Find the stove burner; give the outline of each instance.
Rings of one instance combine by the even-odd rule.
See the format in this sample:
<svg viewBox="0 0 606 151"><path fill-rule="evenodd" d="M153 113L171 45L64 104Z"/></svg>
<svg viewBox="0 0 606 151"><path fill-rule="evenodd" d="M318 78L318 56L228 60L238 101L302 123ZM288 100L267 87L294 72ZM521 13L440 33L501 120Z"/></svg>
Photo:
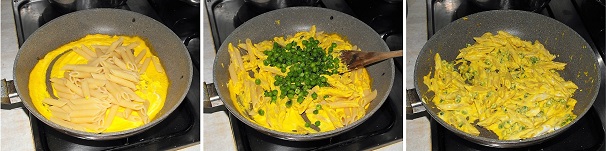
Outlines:
<svg viewBox="0 0 606 151"><path fill-rule="evenodd" d="M248 126L236 118L224 108L216 108L226 112L230 118L230 121L238 150L346 150L359 150L372 148L383 145L402 140L403 122L403 111L402 106L403 94L402 79L403 81L402 66L403 58L395 58L396 66L394 85L388 98L380 109L371 116L368 120L351 130L330 138L314 141L305 142L287 141L275 138L262 133ZM402 2L389 3L384 1L370 3L366 2L339 0L325 0L311 5L340 11L353 16L359 19L367 24L379 34L387 44L391 50L403 49L402 14ZM208 11L212 34L215 45L216 52L228 35L232 32L240 25L258 15L270 11L267 9L260 9L253 4L244 0L231 0L227 1L217 0L208 0L206 4L206 10ZM370 7L375 9L368 9Z"/></svg>
<svg viewBox="0 0 606 151"><path fill-rule="evenodd" d="M160 123L141 133L122 139L103 141L94 141L81 139L70 136L60 132L38 120L28 113L30 120L36 150L167 150L192 144L199 143L200 124L199 83L200 42L199 25L199 9L179 2L167 1L156 1L151 3L147 1L138 1L127 1L126 5L121 5L118 9L128 10L143 14L161 22L174 31L181 39L189 51L194 63L194 72L191 86L182 104ZM48 1L40 1L14 0L13 5L19 47L37 29L47 22L64 14L52 7ZM187 12L180 15L176 13L166 14L167 10L181 10ZM165 5L159 5L160 2Z"/></svg>
<svg viewBox="0 0 606 151"><path fill-rule="evenodd" d="M236 14L236 17L234 17L234 27L238 27L239 26L245 22L255 17L268 11L266 10L255 9L255 6L251 3L247 3L245 2L239 9Z"/></svg>
<svg viewBox="0 0 606 151"><path fill-rule="evenodd" d="M565 24L571 28L587 41L593 50L602 55L602 59L604 58L604 6L598 4L593 0L570 0L566 1L552 1L541 11L536 12L538 13L553 18ZM593 106L588 113L567 130L543 143L541 143L525 148L520 148L520 150L604 150L604 143L605 135L604 126L606 122L604 118L604 86L606 81L602 80L601 87L596 100ZM427 0L428 20L427 18L428 39L434 34L451 22L462 17L478 12L485 11L465 0L452 0L448 1L432 0ZM483 146L464 140L452 132L446 129L432 119L431 123L432 135L432 149L437 150L498 150L496 149ZM602 60L600 66L604 78L604 65Z"/></svg>

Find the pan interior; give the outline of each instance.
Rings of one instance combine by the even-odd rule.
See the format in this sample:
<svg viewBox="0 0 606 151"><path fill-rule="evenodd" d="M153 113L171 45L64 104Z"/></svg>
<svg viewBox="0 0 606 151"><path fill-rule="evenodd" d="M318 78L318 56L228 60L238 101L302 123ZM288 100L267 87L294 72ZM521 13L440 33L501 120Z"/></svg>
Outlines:
<svg viewBox="0 0 606 151"><path fill-rule="evenodd" d="M309 31L312 25L316 25L317 31L322 31L326 33L337 33L341 36L345 37L351 44L356 45L363 51L389 51L388 47L375 31L362 22L348 15L335 11L326 9L309 7L293 7L291 8L281 9L263 14L250 20L236 29L222 44L215 59L214 70L214 81L218 92L227 108L242 121L253 128L274 136L285 139L298 140L310 140L324 138L333 134L339 133L352 128L364 121L382 105L388 95L393 83L394 74L394 64L392 59L384 61L371 66L367 67L368 72L372 80L372 90L376 89L378 93L377 97L370 104L365 117L345 127L328 132L316 133L305 135L300 135L280 132L261 127L245 118L234 108L233 102L229 97L229 92L226 84L229 80L228 71L228 67L230 58L227 49L227 44L231 43L235 45L240 41L250 38L253 44L279 36L293 35L298 32L303 31Z"/></svg>
<svg viewBox="0 0 606 151"><path fill-rule="evenodd" d="M26 107L30 110L32 114L45 123L53 127L86 139L111 139L134 134L150 127L158 123L165 118L182 102L189 88L192 79L192 62L186 48L172 31L162 24L146 16L136 13L128 11L116 9L93 9L89 10L78 11L59 17L46 24L33 33L25 42L19 52L15 61L14 76L19 94ZM137 36L141 37L151 49L152 53L158 57L162 63L167 74L170 84L164 107L160 110L155 119L153 119L147 124L134 129L117 132L98 134L77 131L65 128L51 122L39 114L31 101L28 90L30 72L38 61L38 58L42 58L49 52L67 43L77 40L86 36L88 34L101 34L114 35Z"/></svg>
<svg viewBox="0 0 606 151"><path fill-rule="evenodd" d="M493 11L477 13L455 21L451 23L439 31L426 43L418 57L415 69L415 85L418 95L428 101L425 105L431 115L444 126L460 135L464 135L468 138L483 142L513 144L533 141L550 137L562 131L580 119L589 109L592 105L597 95L599 88L600 78L600 74L596 57L594 53L587 42L574 31L565 25L557 21L539 14L527 12L526 11ZM495 33L500 30L505 31L524 40L534 42L536 40L542 43L545 47L551 53L558 56L554 61L567 63L565 70L559 71L560 75L566 80L573 81L579 88L574 94L573 98L578 101L573 111L578 117L572 122L560 130L537 137L517 141L505 141L499 140L495 134L483 128L480 128L480 136L476 137L463 132L448 125L435 114L440 111L430 100L434 94L433 93L427 93L428 89L423 82L423 76L426 76L434 67L434 57L436 53L440 53L441 58L450 62L454 60L459 53L459 49L466 47L466 44L475 44L473 37L478 37L487 32Z"/></svg>

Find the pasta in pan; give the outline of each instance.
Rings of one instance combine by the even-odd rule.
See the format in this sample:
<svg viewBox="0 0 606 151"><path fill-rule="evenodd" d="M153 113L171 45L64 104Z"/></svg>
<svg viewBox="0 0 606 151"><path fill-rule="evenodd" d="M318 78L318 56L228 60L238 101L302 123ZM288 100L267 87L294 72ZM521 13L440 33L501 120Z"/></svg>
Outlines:
<svg viewBox="0 0 606 151"><path fill-rule="evenodd" d="M565 68L566 63L554 62L556 56L550 53L536 40L534 44L499 30L496 35L486 33L480 37L474 37L476 43L460 50L460 54L454 62L449 62L442 60L439 54L435 54L435 71L432 78L430 73L423 77L424 84L428 86L429 92L435 93L434 98L429 98L441 111L437 115L447 123L456 128L472 135L481 135L476 126L487 129L495 133L500 140L515 140L531 138L554 131L568 124L577 117L572 111L577 101L572 96L578 88L573 82L564 80L557 71Z"/></svg>
<svg viewBox="0 0 606 151"><path fill-rule="evenodd" d="M228 66L230 79L227 84L231 98L234 102L236 108L245 117L266 128L287 133L304 134L330 131L350 124L363 117L370 103L377 95L376 90L371 90L371 80L365 68L340 74L348 69L337 59L341 50L360 50L336 34L318 33L313 25L309 31L299 32L292 36L279 37L253 44L250 38L234 47L230 42L228 49L231 60Z"/></svg>
<svg viewBox="0 0 606 151"><path fill-rule="evenodd" d="M30 95L37 110L44 116L56 124L76 130L98 133L116 132L135 128L149 122L149 119L153 119L163 106L168 87L168 79L158 58L152 55L144 41L138 37L98 35L88 35L81 39L62 46L51 52L38 62L30 74ZM45 77L48 68L55 57L59 57L51 67L50 80L52 95L47 91ZM155 57L153 64L148 63Z"/></svg>

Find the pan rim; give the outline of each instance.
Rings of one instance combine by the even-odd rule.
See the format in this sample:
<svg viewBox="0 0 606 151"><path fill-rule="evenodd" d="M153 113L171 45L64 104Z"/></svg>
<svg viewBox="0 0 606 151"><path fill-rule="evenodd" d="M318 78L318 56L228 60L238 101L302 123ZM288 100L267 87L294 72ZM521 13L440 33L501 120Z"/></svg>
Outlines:
<svg viewBox="0 0 606 151"><path fill-rule="evenodd" d="M453 127L437 116L436 113L430 111L430 107L425 101L421 101L426 110L433 119L449 130L460 136L463 135L465 139L472 139L472 141L481 145L492 147L506 148L527 146L531 144L521 145L517 145L515 144L523 143L540 142L545 141L563 132L573 125L587 113L596 99L599 92L596 91L588 105L589 107L584 110L570 123L552 132L530 138L519 140L502 140L478 136L474 136ZM446 29L465 20L465 18L476 18L479 16L483 16L487 14L502 13L520 14L521 15L537 16L537 18L542 18L548 21L548 23L554 24L561 26L572 34L572 36L577 37L583 41L585 45L590 46L578 33L568 26L552 18L541 15L536 13L517 10L492 10L490 11L485 11L472 14L462 17L450 23L441 29ZM420 60L418 58L415 63L414 76L414 84L415 88L419 87L419 82L417 76ZM420 53L421 54L428 49L425 48L430 41L435 41L435 37L440 35L445 34L444 30L439 30L428 40L422 49ZM594 59L592 59L595 65L600 64L597 61L600 56L596 56L595 51L591 47L587 47ZM598 78L593 87L597 90L600 88L601 78ZM423 98L423 96L417 88L416 91L419 98ZM597 77L601 77L600 68L597 69ZM483 143L488 142L492 144Z"/></svg>
<svg viewBox="0 0 606 151"><path fill-rule="evenodd" d="M374 109L368 111L365 116L346 126L329 131L316 133L304 134L298 134L282 132L266 128L240 115L240 112L231 106L225 105L231 114L238 113L233 115L239 120L247 125L260 132L283 140L302 141L309 141L323 139L346 132L358 126L372 116L383 104L389 95L386 95L381 98L376 98L372 101L380 101ZM253 18L251 20L283 12L304 10L309 11L321 11L339 14L353 21L358 23L368 30L374 31L371 27L359 20L347 14L337 11L325 8L311 7L290 7L286 8L280 9L264 13ZM385 74L395 75L395 67L393 59L388 60L391 71ZM236 33L244 28L240 27L252 26L252 24L249 20L238 27L231 33ZM214 71L219 59L219 55L216 55L213 65L213 69ZM389 94L393 85L393 82L389 82L387 94ZM383 40L381 44L384 49L385 50L389 51L389 49ZM216 71L213 74L213 82L218 83L216 76ZM215 88L219 95L221 94L221 90L219 89L217 84L215 84ZM380 37L375 31L373 37L380 39ZM234 34L230 34L225 40L229 39ZM220 100L226 104L223 98ZM217 50L221 52L221 47ZM223 43L222 46L226 44L227 43ZM294 33L290 34L294 36Z"/></svg>
<svg viewBox="0 0 606 151"><path fill-rule="evenodd" d="M178 108L187 94L186 90L179 98L180 98L175 105L164 114L157 116L154 120L135 128L122 131L103 133L95 133L75 130L57 124L47 119L38 112L35 106L31 106L26 103L22 103L30 112L33 115L39 120L55 129L74 137L89 140L111 140L128 137L142 132L158 124L168 117L168 115ZM31 34L30 36L39 36L41 29L47 29L47 26L66 20L66 18L73 16L92 13L95 14L110 14L119 13L146 19L167 31L168 35L176 40L180 38L175 33L163 24L156 20L142 14L125 10L108 8L96 8L92 9L82 10L69 13L58 17L46 23ZM188 67L189 78L185 90L190 88L193 76L193 68L190 53L185 53L187 61L189 62ZM16 59L14 60L13 73L16 73L19 59L18 59L23 52L22 49L31 44L31 40L26 39L16 55ZM22 99L18 81L15 80L15 87L20 99ZM184 45L180 45L181 50L187 51L187 49ZM17 79L16 74L14 74L12 79Z"/></svg>

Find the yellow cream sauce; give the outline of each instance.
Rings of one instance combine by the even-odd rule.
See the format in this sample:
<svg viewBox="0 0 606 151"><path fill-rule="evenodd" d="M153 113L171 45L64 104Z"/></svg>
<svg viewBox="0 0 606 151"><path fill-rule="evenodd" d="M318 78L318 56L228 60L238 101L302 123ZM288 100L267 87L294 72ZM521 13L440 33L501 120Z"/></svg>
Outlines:
<svg viewBox="0 0 606 151"><path fill-rule="evenodd" d="M121 37L125 38L123 44L129 44L135 42L139 42L138 46L134 48L134 54L137 55L143 51L147 51L144 57L151 57L153 55L145 41L136 36L132 37L124 36L113 36L98 34L94 34L64 45L48 53L44 58L40 59L30 74L29 86L30 96L35 107L45 118L49 119L52 115L47 105L42 103L43 99L51 97L47 90L46 84L47 80L45 76L48 68L52 60L61 54L77 46L85 45L89 47L93 45L110 45ZM156 71L153 63L150 63L149 66L141 77L141 81L135 86L139 89L135 93L143 99L148 100L150 104L147 111L150 121L153 120L164 104L169 84L168 78L164 72L162 73ZM63 78L65 70L60 69L67 64L88 64L87 60L73 51L69 51L63 55L56 61L51 70L51 78ZM102 133L122 131L135 128L144 124L140 121L136 122L129 121L120 117L115 117L112 124ZM121 112L125 110L121 106L118 111ZM130 115L136 116L136 112ZM109 109L105 114L109 114Z"/></svg>

